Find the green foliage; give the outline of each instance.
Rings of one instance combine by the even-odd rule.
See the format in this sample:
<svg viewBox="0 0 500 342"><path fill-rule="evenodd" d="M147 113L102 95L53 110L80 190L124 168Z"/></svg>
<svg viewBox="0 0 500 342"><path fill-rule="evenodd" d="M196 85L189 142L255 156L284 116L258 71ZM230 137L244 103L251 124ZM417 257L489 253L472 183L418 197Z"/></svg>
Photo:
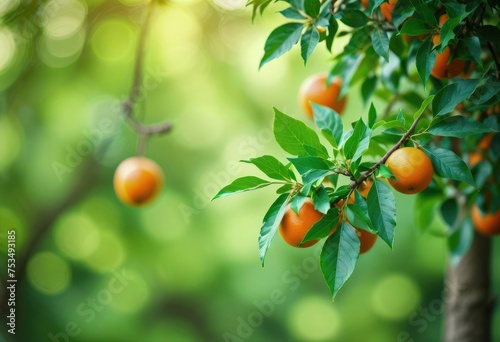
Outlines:
<svg viewBox="0 0 500 342"><path fill-rule="evenodd" d="M499 154L493 148L483 151L484 159L470 170L467 162L469 153L478 143L477 135L494 134L499 130L499 112L486 118L485 111L500 103L499 65L497 53L500 33L498 15L499 5L477 0L464 3L453 1L399 0L394 7L391 24L382 19L379 8L383 0L370 0L368 8L364 8L359 1L332 2L285 0L285 9L280 12L289 22L272 31L266 42L261 66L283 55L299 42L304 64L323 40L327 49L333 53L328 83L335 77L341 77L340 97L346 96L352 86L360 82L361 97L366 104L373 95L389 104L383 113L378 113L372 102L365 119L361 116L346 128L339 114L329 108L313 103L314 123L329 147L324 146L315 130L275 108L274 135L279 146L288 154L289 168L270 155L248 160L269 177L279 181L278 199L265 216L259 239L259 249L262 262L287 206L297 213L308 197L323 217L309 229L301 243L326 238L321 254L320 266L333 298L351 275L358 259L360 245L354 227L376 234L392 249L396 230L396 202L393 192L384 179L397 179L384 163L392 152L403 146L412 146L421 149L433 163L434 177L429 187L416 197L416 228L422 233L427 231L433 220L433 213L439 212L447 227L446 236L453 265L457 264L470 246L474 237L472 224L467 214L468 208L475 201L483 208L487 203L500 208L500 192L490 188L492 175L500 170ZM475 70L471 79L463 74L451 80L434 78L437 58L447 49L451 52L450 61L463 60ZM216 197L259 188L274 183L257 178L243 178L222 189ZM333 42L343 36L347 42L342 52L332 51ZM262 13L269 1L253 1L254 13L258 10ZM361 194L359 186L367 181L372 185L365 199ZM492 146L500 146L500 139L496 135ZM494 199L485 201L487 191Z"/></svg>

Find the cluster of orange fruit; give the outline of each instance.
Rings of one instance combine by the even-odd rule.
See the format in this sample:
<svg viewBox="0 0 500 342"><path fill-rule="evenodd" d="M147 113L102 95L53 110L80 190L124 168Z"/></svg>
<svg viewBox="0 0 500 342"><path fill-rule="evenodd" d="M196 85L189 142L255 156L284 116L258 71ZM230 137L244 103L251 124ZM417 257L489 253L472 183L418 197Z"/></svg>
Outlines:
<svg viewBox="0 0 500 342"><path fill-rule="evenodd" d="M403 147L392 153L385 163L396 179L388 179L389 184L396 190L405 194L416 194L426 189L431 182L434 174L433 166L429 157L419 149L414 147ZM342 81L339 77L335 77L328 85L326 73L318 73L307 78L300 86L298 96L299 103L306 116L313 117L312 102L331 108L341 115L344 109L346 98L339 98ZM322 218L323 214L316 210L313 203L308 198L297 215L289 206L281 222L279 229L280 234L285 242L292 246L302 248L309 247L315 244L320 240L314 240L301 244L303 239L312 226ZM471 218L477 231L488 236L500 234L500 209L494 213L483 213L475 204L472 209ZM361 229L354 227L357 235L360 240L360 255L370 250L377 239L377 235ZM382 14L388 21L392 16L392 11L390 6L394 7L396 0L384 4L386 9L381 8ZM365 199L372 185L372 180L367 180L357 189ZM481 140L478 146L481 150L485 150L490 146L494 134L489 134ZM482 153L470 153L469 162L471 166L481 161L483 157ZM456 67L449 65L449 70L440 74L452 78ZM344 220L348 219L343 215L339 215L339 223L330 231L331 236ZM354 203L354 194L352 193L347 202L350 204ZM343 204L340 200L336 205L340 210Z"/></svg>

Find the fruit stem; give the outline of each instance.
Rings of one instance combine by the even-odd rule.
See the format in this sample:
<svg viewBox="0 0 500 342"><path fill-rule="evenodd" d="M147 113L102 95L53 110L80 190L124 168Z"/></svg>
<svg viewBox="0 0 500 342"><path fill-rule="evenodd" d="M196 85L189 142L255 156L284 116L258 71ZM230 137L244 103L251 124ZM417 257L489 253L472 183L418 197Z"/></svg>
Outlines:
<svg viewBox="0 0 500 342"><path fill-rule="evenodd" d="M145 144L147 139L141 138L141 136L161 135L170 132L172 127L172 122L167 121L156 124L145 125L138 121L136 117L133 114L135 105L138 99L139 93L142 87L142 68L144 57L145 47L145 43L151 20L154 6L157 1L151 1L147 9L141 32L138 41L134 71L133 82L128 99L123 104L122 108L124 116L130 126L138 135L138 145ZM140 152L138 146L138 153Z"/></svg>
<svg viewBox="0 0 500 342"><path fill-rule="evenodd" d="M415 129L418 123L425 113L423 111L415 120L411 126L408 130L394 146L374 165L367 171L361 173L359 178L351 182L349 186L351 189L355 189L373 174L374 174L376 170L380 167L380 165L384 164L391 155L393 153L397 150L408 140Z"/></svg>

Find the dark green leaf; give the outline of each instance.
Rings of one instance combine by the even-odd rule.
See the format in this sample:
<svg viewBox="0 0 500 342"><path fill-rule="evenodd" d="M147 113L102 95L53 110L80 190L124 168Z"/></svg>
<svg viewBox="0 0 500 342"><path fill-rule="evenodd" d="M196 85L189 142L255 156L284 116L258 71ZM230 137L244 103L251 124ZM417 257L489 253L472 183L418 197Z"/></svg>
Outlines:
<svg viewBox="0 0 500 342"><path fill-rule="evenodd" d="M425 90L427 82L429 77L436 60L436 51L432 50L434 45L431 39L427 38L421 45L417 51L416 58L416 66Z"/></svg>
<svg viewBox="0 0 500 342"><path fill-rule="evenodd" d="M342 136L343 130L343 124L342 120L338 114L330 108L313 103L312 104L313 112L313 116L316 124L323 134L327 140L331 143L333 147L337 147L340 140Z"/></svg>
<svg viewBox="0 0 500 342"><path fill-rule="evenodd" d="M320 0L306 0L308 1L304 1L304 5L305 11L310 17L314 18L318 17L320 11L321 5Z"/></svg>
<svg viewBox="0 0 500 342"><path fill-rule="evenodd" d="M312 194L312 199L315 209L320 212L324 214L326 214L330 209L330 201L329 196L324 187L320 185Z"/></svg>
<svg viewBox="0 0 500 342"><path fill-rule="evenodd" d="M259 254L262 266L264 266L265 257L273 238L277 231L283 217L286 211L287 206L288 194L281 194L278 198L271 206L267 212L264 218L261 228L258 240L259 248Z"/></svg>
<svg viewBox="0 0 500 342"><path fill-rule="evenodd" d="M268 62L281 56L288 51L299 41L303 27L303 24L299 23L288 23L279 27L272 31L269 37L267 38L264 49L264 55L260 63L259 68L260 68Z"/></svg>
<svg viewBox="0 0 500 342"><path fill-rule="evenodd" d="M474 91L479 83L479 79L471 79L469 80L460 80L454 83L448 85L439 90L435 96L434 100L432 105L433 115L443 115L449 113L454 110L457 105L471 96Z"/></svg>
<svg viewBox="0 0 500 342"><path fill-rule="evenodd" d="M335 228L338 223L339 219L339 210L336 208L330 208L326 215L323 216L319 221L314 224L306 234L303 239L301 243L306 243L306 242L323 238L329 235L331 231Z"/></svg>
<svg viewBox="0 0 500 342"><path fill-rule="evenodd" d="M273 179L282 180L290 180L290 173L288 169L278 160L274 157L269 155L265 155L257 158L251 158L248 162L253 164L256 166L269 177Z"/></svg>
<svg viewBox="0 0 500 342"><path fill-rule="evenodd" d="M410 18L404 23L402 28L400 32L400 34L406 34L410 36L417 36L419 35L428 33L433 31L435 29L427 27L426 23L419 19L414 18Z"/></svg>
<svg viewBox="0 0 500 342"><path fill-rule="evenodd" d="M312 156L306 156L304 157L288 158L289 160L295 167L300 174L304 183L311 183L329 174L331 169L333 168L333 164L330 162L321 158Z"/></svg>
<svg viewBox="0 0 500 342"><path fill-rule="evenodd" d="M365 105L372 96L376 88L378 81L378 77L374 75L372 76L366 77L362 84L361 89L361 93L363 100L363 102Z"/></svg>
<svg viewBox="0 0 500 342"><path fill-rule="evenodd" d="M320 263L323 275L330 289L333 299L344 284L353 272L359 257L360 242L353 227L344 221L341 226L326 241L324 245L320 257Z"/></svg>
<svg viewBox="0 0 500 342"><path fill-rule="evenodd" d="M489 42L499 44L500 42L500 30L498 27L491 25L482 25L484 26L480 26L476 27L474 31L480 38Z"/></svg>
<svg viewBox="0 0 500 342"><path fill-rule="evenodd" d="M310 26L305 32L302 36L301 41L301 55L304 62L305 65L307 61L316 47L319 41L320 36L318 31L316 27L314 26Z"/></svg>
<svg viewBox="0 0 500 342"><path fill-rule="evenodd" d="M408 18L413 15L415 9L410 0L400 0L396 2L392 15L393 25L397 28Z"/></svg>
<svg viewBox="0 0 500 342"><path fill-rule="evenodd" d="M441 215L444 220L448 226L453 228L457 220L459 212L458 202L454 198L450 198L443 202L440 208Z"/></svg>
<svg viewBox="0 0 500 342"><path fill-rule="evenodd" d="M475 135L494 131L488 127L480 122L470 118L463 116L458 115L449 117L434 124L427 130L428 133L439 136L456 137L462 138L471 135Z"/></svg>
<svg viewBox="0 0 500 342"><path fill-rule="evenodd" d="M460 228L455 231L448 239L448 245L450 252L450 260L452 267L457 267L461 260L469 250L472 244L475 235L475 231L471 222L468 218L463 220Z"/></svg>
<svg viewBox="0 0 500 342"><path fill-rule="evenodd" d="M394 231L396 224L396 202L393 193L387 184L379 180L375 180L368 194L367 200L369 216L378 235L392 248L394 239Z"/></svg>
<svg viewBox="0 0 500 342"><path fill-rule="evenodd" d="M293 211L298 215L299 215L300 210L304 204L308 197L306 195L302 194L296 194L290 201L290 206Z"/></svg>
<svg viewBox="0 0 500 342"><path fill-rule="evenodd" d="M250 176L242 177L235 180L230 184L220 190L212 199L213 200L222 197L241 192L249 191L261 188L267 186L271 184L270 182L256 177Z"/></svg>
<svg viewBox="0 0 500 342"><path fill-rule="evenodd" d="M348 204L347 207L346 213L348 221L355 227L361 229L368 231L372 233L377 233L368 215L368 212L363 210L356 204Z"/></svg>
<svg viewBox="0 0 500 342"><path fill-rule="evenodd" d="M454 153L452 151L442 148L430 146L422 146L422 149L431 160L435 171L441 177L455 180L462 181L475 187L476 186L469 169L464 161Z"/></svg>
<svg viewBox="0 0 500 342"><path fill-rule="evenodd" d="M377 119L377 112L373 102L372 102L370 106L368 117L368 126L371 130L373 128Z"/></svg>
<svg viewBox="0 0 500 342"><path fill-rule="evenodd" d="M365 13L359 10L346 10L338 13L339 18L345 25L356 28L364 26L368 22L368 18Z"/></svg>
<svg viewBox="0 0 500 342"><path fill-rule="evenodd" d="M328 50L331 51L332 49L333 42L336 34L338 30L338 24L334 16L331 16L329 20L328 33L328 35L326 39L326 45Z"/></svg>
<svg viewBox="0 0 500 342"><path fill-rule="evenodd" d="M278 12L284 16L285 17L291 19L302 20L306 18L296 9L291 7L290 7L286 9Z"/></svg>
<svg viewBox="0 0 500 342"><path fill-rule="evenodd" d="M315 155L326 158L328 157L328 153L323 145L322 146L317 135L312 129L306 126L303 122L290 117L274 108L275 114L273 130L276 140L283 150L293 155L300 156ZM306 148L307 145L311 148Z"/></svg>
<svg viewBox="0 0 500 342"><path fill-rule="evenodd" d="M356 123L352 135L347 139L343 148L345 158L348 160L352 159L354 161L361 157L362 153L368 148L370 135L370 130L363 121L364 120L360 119Z"/></svg>
<svg viewBox="0 0 500 342"><path fill-rule="evenodd" d="M373 47L377 54L384 58L387 62L389 58L389 40L386 32L380 28L381 27L376 26L373 31L371 36L372 42Z"/></svg>

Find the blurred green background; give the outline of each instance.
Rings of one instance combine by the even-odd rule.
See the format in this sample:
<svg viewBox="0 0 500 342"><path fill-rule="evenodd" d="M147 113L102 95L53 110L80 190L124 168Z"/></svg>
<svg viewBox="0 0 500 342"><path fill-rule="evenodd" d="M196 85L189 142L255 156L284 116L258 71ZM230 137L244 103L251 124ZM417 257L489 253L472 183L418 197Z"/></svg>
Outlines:
<svg viewBox="0 0 500 342"><path fill-rule="evenodd" d="M354 274L333 304L318 265L319 247L295 250L276 238L268 255L266 268L259 267L257 237L263 215L274 199L273 188L210 202L210 198L222 187L240 175L258 174L258 170L236 161L269 153L285 157L271 137L273 106L291 115L307 120L300 112L295 95L302 80L310 74L330 69L330 54L321 47L304 68L297 49L257 71L266 36L282 19L271 11L251 24L251 9L241 9L245 0L177 1L155 9L147 47L138 114L147 124L171 119L175 126L171 135L150 140L147 156L163 167L166 184L158 200L143 209L127 208L116 199L112 185L113 173L119 162L135 153L136 137L122 119L119 105L130 90L137 38L144 10L144 1L60 0L38 1L4 0L0 2L0 166L0 205L1 279L5 286L7 230L16 229L18 259L37 228L48 227L27 266L26 277L17 287L18 341L143 342L172 341L383 341L437 341L441 337L443 304L443 278L447 260L440 218L436 217L430 234L419 235L413 227L414 196L398 195L398 228L393 252L380 240L371 252L361 257ZM350 92L344 118L347 124L366 112L356 87ZM495 240L494 286L499 289L499 240ZM496 341L500 339L500 326L495 324ZM383 111L385 103L378 99L376 107ZM500 320L498 308L494 320Z"/></svg>

